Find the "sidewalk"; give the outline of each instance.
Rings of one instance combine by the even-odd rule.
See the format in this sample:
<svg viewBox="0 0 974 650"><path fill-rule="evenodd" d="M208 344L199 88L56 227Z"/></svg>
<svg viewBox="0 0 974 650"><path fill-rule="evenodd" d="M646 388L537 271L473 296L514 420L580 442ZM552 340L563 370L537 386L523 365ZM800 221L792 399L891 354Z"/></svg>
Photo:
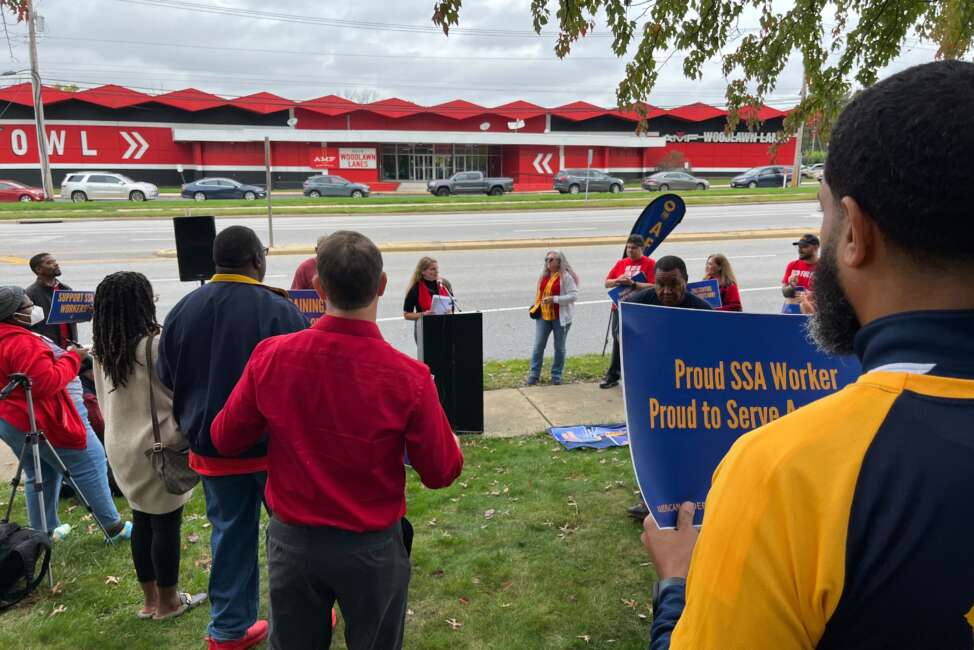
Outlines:
<svg viewBox="0 0 974 650"><path fill-rule="evenodd" d="M484 396L485 422L485 437L512 437L530 435L545 431L551 426L561 426L583 424L624 423L625 417L621 387L604 390L599 388L597 382L557 386L541 386L485 391ZM0 444L0 481L8 483L16 469L17 461L7 444Z"/></svg>

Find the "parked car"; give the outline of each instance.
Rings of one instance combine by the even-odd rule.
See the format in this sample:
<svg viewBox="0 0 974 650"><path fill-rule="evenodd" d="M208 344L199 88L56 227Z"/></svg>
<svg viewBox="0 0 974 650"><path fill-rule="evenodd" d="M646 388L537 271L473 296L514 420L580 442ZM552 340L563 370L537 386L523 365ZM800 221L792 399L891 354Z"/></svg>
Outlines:
<svg viewBox="0 0 974 650"><path fill-rule="evenodd" d="M322 196L334 196L359 198L370 196L370 185L351 182L339 176L327 175L318 175L307 178L303 184L303 195L314 198Z"/></svg>
<svg viewBox="0 0 974 650"><path fill-rule="evenodd" d="M790 183L792 176L791 170L787 169L783 166L764 166L751 169L731 179L730 187L735 188L746 187L750 188L763 187L782 187L786 182Z"/></svg>
<svg viewBox="0 0 974 650"><path fill-rule="evenodd" d="M816 179L821 177L816 177L816 173L824 170L824 163L818 163L801 167L801 176L805 178L811 178Z"/></svg>
<svg viewBox="0 0 974 650"><path fill-rule="evenodd" d="M682 171L670 171L668 172L659 172L646 177L641 183L642 188L649 191L667 191L671 189L685 189L690 190L695 189L704 190L709 189L709 181Z"/></svg>
<svg viewBox="0 0 974 650"><path fill-rule="evenodd" d="M506 177L485 177L483 173L478 171L457 172L448 179L432 180L428 182L427 187L430 193L439 196L446 196L452 194L480 194L499 195L513 191L513 179Z"/></svg>
<svg viewBox="0 0 974 650"><path fill-rule="evenodd" d="M131 201L142 201L159 198L159 191L156 185L145 182L137 182L122 174L100 171L69 173L61 183L61 198L66 197L77 203L92 200L117 199L127 199Z"/></svg>
<svg viewBox="0 0 974 650"><path fill-rule="evenodd" d="M244 184L229 178L205 178L183 185L181 189L181 198L191 198L197 201L202 201L212 199L239 199L252 200L266 197L266 190L261 186Z"/></svg>
<svg viewBox="0 0 974 650"><path fill-rule="evenodd" d="M812 169L811 176L814 180L821 182L824 176L824 172L825 166L823 164L816 169Z"/></svg>
<svg viewBox="0 0 974 650"><path fill-rule="evenodd" d="M621 193L625 187L623 179L611 176L602 171L591 169L565 169L558 172L554 178L553 188L561 193L577 194L586 189L586 181L589 192L602 192Z"/></svg>
<svg viewBox="0 0 974 650"><path fill-rule="evenodd" d="M45 197L43 189L27 186L16 181L3 179L5 180L0 180L0 201L7 202L20 201L20 202L43 201Z"/></svg>

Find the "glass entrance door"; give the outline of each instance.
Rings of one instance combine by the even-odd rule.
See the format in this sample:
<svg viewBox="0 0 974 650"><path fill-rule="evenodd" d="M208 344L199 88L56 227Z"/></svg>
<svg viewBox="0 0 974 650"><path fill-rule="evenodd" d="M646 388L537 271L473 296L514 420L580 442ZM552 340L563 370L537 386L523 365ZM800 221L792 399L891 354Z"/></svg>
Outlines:
<svg viewBox="0 0 974 650"><path fill-rule="evenodd" d="M432 154L415 154L410 159L411 166L410 175L412 179L419 181L431 180L434 179L433 157Z"/></svg>

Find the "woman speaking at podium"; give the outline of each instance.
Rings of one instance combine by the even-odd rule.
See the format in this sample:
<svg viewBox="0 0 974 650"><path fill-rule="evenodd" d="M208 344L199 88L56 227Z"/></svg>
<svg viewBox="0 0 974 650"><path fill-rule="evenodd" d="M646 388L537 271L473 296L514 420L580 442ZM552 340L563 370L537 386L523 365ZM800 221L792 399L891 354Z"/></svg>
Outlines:
<svg viewBox="0 0 974 650"><path fill-rule="evenodd" d="M572 321L574 306L577 296L578 276L561 251L550 250L545 255L544 266L538 282L535 300L529 312L536 325L534 342L529 373L526 381L527 385L538 384L543 361L543 356L549 335L553 333L554 343L554 358L551 370L551 384L561 385L565 359L566 338Z"/></svg>
<svg viewBox="0 0 974 650"><path fill-rule="evenodd" d="M440 278L438 264L435 259L428 257L421 257L412 275L404 302L403 311L405 320L418 321L423 315L429 315L433 313L433 296L442 296L453 299L452 288L447 280Z"/></svg>

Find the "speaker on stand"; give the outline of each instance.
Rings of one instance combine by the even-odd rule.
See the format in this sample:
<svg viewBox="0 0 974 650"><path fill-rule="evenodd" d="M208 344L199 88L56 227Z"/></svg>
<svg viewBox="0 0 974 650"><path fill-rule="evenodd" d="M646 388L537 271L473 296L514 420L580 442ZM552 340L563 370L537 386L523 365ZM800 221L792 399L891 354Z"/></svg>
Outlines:
<svg viewBox="0 0 974 650"><path fill-rule="evenodd" d="M202 284L207 280L211 278L215 271L213 259L213 245L216 233L214 216L188 216L173 218L179 276L181 282L198 281Z"/></svg>

